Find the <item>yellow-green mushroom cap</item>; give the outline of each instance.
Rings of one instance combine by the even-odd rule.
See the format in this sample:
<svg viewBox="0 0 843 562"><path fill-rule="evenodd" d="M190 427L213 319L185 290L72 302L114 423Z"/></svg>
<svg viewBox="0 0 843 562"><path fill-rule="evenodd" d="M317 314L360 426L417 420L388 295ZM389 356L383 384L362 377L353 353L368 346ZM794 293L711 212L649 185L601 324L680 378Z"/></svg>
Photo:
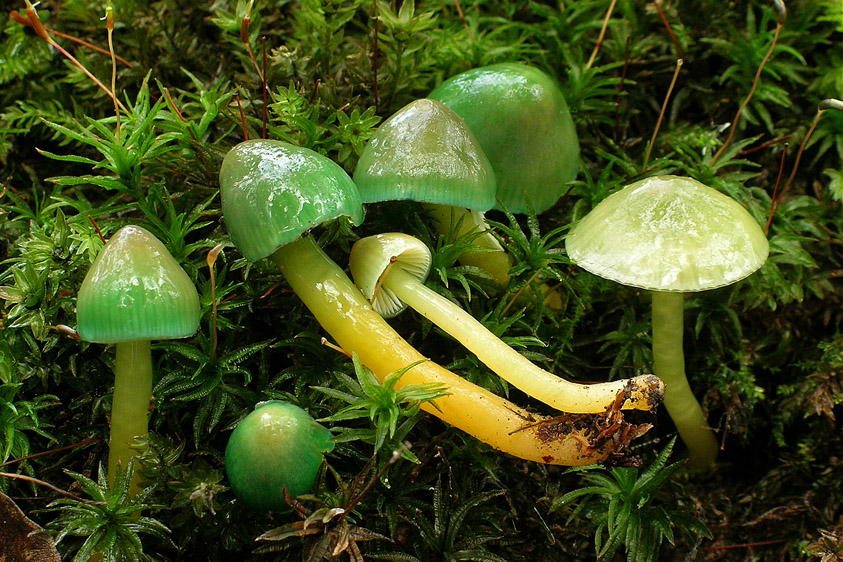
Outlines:
<svg viewBox="0 0 843 562"><path fill-rule="evenodd" d="M198 330L200 315L199 297L192 281L162 243L153 235L141 227L129 225L117 231L99 253L80 287L77 300L77 331L82 340L100 343L116 343L137 340L168 339L188 337Z"/></svg>
<svg viewBox="0 0 843 562"><path fill-rule="evenodd" d="M431 252L425 244L416 238L402 233L385 233L359 239L353 246L349 258L349 267L355 283L371 303L376 312L387 318L395 316L405 309L407 305L396 296L394 292L381 284L382 277L388 274L390 267L399 267L423 283L431 267Z"/></svg>
<svg viewBox="0 0 843 562"><path fill-rule="evenodd" d="M242 142L231 149L224 159L220 171L221 202L227 228L233 242L248 260L256 261L270 255L279 247L294 241L304 233L325 221L342 216L348 216L356 226L363 221L363 210L359 194L352 180L341 167L326 157L311 150L275 140L257 139Z"/></svg>
<svg viewBox="0 0 843 562"><path fill-rule="evenodd" d="M364 203L393 200L409 200L486 211L495 205L496 184L492 167L477 140L459 116L440 102L421 98L405 106L380 125L361 155L353 175Z"/></svg>
<svg viewBox="0 0 843 562"><path fill-rule="evenodd" d="M574 180L579 168L579 144L573 120L561 90L553 78L535 67L517 63L502 63L469 70L449 78L430 93L429 97L441 102L456 112L465 122L476 137L494 169L497 185L497 197L508 210L522 214L529 210L528 199L536 213L540 213L554 205L564 192L567 184Z"/></svg>
<svg viewBox="0 0 843 562"><path fill-rule="evenodd" d="M673 176L660 176L638 181L607 197L573 228L565 241L569 257L581 267L601 277L624 284L651 290L694 292L725 286L745 278L763 265L769 252L768 242L758 222L735 200L693 179Z"/></svg>

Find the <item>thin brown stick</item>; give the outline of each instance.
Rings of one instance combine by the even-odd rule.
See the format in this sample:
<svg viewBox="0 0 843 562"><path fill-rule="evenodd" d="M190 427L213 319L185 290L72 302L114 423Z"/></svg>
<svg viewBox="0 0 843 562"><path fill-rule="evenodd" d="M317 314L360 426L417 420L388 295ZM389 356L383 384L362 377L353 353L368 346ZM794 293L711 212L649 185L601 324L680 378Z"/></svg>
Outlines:
<svg viewBox="0 0 843 562"><path fill-rule="evenodd" d="M782 190L781 194L783 195L789 190L797 172L801 159L802 154L807 143L818 124L822 112L829 109L834 109L843 111L843 101L834 99L826 99L819 103L817 113L798 150L794 165L790 175Z"/></svg>
<svg viewBox="0 0 843 562"><path fill-rule="evenodd" d="M106 23L109 52L112 64L111 83L111 90L116 94L116 56L114 51L113 40L114 21L113 16L113 8L109 0L106 5ZM116 119L115 130L115 137L119 142L120 134L120 114L116 96L114 99L114 107Z"/></svg>
<svg viewBox="0 0 843 562"><path fill-rule="evenodd" d="M267 64L266 43L266 36L261 36L262 52L262 70L261 74L262 80L263 109L262 116L262 139L267 139L267 122L268 110L267 103L268 93L266 73Z"/></svg>
<svg viewBox="0 0 843 562"><path fill-rule="evenodd" d="M9 465L39 457L58 453L73 449L100 440L100 437L93 437L74 444L60 448L41 452L14 459L0 464L0 467L4 467Z"/></svg>
<svg viewBox="0 0 843 562"><path fill-rule="evenodd" d="M253 2L250 1L246 14L241 22L240 38L248 53L258 75L262 77L261 70L257 62L251 47L249 40L250 15Z"/></svg>
<svg viewBox="0 0 843 562"><path fill-rule="evenodd" d="M244 140L249 140L246 121L241 102L239 92L235 94L235 99L236 99L239 112L244 135Z"/></svg>
<svg viewBox="0 0 843 562"><path fill-rule="evenodd" d="M615 7L617 0L612 0L610 5L606 13L598 39L594 49L586 65L586 69L591 68L592 65L603 42L610 18Z"/></svg>
<svg viewBox="0 0 843 562"><path fill-rule="evenodd" d="M382 286L382 285L392 268L398 260L398 256L391 256L388 264L379 278L377 282L371 298L370 297L369 301L372 305L375 301Z"/></svg>
<svg viewBox="0 0 843 562"><path fill-rule="evenodd" d="M684 59L685 55L683 50L680 45L674 33L670 24L661 8L659 0L653 0L658 13L677 51L679 58Z"/></svg>
<svg viewBox="0 0 843 562"><path fill-rule="evenodd" d="M330 342L323 336L320 341L321 345L327 347L336 351L346 356L350 359L353 358L351 354L337 345Z"/></svg>
<svg viewBox="0 0 843 562"><path fill-rule="evenodd" d="M105 55L109 55L109 51L82 39L64 33L55 29L47 27L42 25L43 29L50 34L66 39ZM17 10L10 11L10 18L22 25L29 27L35 27L28 16L20 14ZM117 60L131 69L133 65L122 57L115 55L116 60Z"/></svg>
<svg viewBox="0 0 843 562"><path fill-rule="evenodd" d="M677 59L676 66L669 88L663 102L656 126L646 152L644 162L642 166L642 170L646 169L653 148L667 107L667 105L678 77L678 75L683 63L683 59Z"/></svg>
<svg viewBox="0 0 843 562"><path fill-rule="evenodd" d="M779 170L777 178L771 198L771 207L765 227L764 232L766 236L768 234L776 207L778 192L783 173L785 159L787 152L787 146L786 144L781 156Z"/></svg>
<svg viewBox="0 0 843 562"><path fill-rule="evenodd" d="M59 51L75 65L81 70L101 89L113 99L119 108L128 113L128 111L109 88L98 79L80 62L71 54L54 40L44 26L37 14L36 10L29 0L26 0L27 8L26 7L27 16L36 34Z"/></svg>
<svg viewBox="0 0 843 562"><path fill-rule="evenodd" d="M470 42L474 44L474 38L469 25L463 13L459 0L454 0L455 5L458 13L459 18L460 18L467 32Z"/></svg>
<svg viewBox="0 0 843 562"><path fill-rule="evenodd" d="M218 304L216 298L216 289L214 265L219 255L223 248L223 244L220 243L210 250L206 257L206 263L209 269L211 289L211 303L212 307L211 328L212 341L211 360L213 363L215 360L218 341L217 328L217 316Z"/></svg>
<svg viewBox="0 0 843 562"><path fill-rule="evenodd" d="M52 490L57 493L65 497L88 504L97 505L106 505L108 502L99 502L85 499L57 487L44 481L24 475L13 473L0 472L0 477L22 480L42 486Z"/></svg>
<svg viewBox="0 0 843 562"><path fill-rule="evenodd" d="M783 26L784 22L777 22L776 28L771 45L761 62L757 71L752 85L750 91L739 107L731 125L729 135L724 143L712 158L711 162L712 166L730 144L737 128L738 122L743 111L750 101L756 90L764 67L772 54L777 42L781 30Z"/></svg>
<svg viewBox="0 0 843 562"><path fill-rule="evenodd" d="M793 136L793 134L789 134L766 142L758 146L743 150L738 153L738 155L743 155L750 154L788 140Z"/></svg>
<svg viewBox="0 0 843 562"><path fill-rule="evenodd" d="M90 215L87 215L88 220L90 221L94 228L97 234L103 243L104 244L107 242L98 226L94 220Z"/></svg>

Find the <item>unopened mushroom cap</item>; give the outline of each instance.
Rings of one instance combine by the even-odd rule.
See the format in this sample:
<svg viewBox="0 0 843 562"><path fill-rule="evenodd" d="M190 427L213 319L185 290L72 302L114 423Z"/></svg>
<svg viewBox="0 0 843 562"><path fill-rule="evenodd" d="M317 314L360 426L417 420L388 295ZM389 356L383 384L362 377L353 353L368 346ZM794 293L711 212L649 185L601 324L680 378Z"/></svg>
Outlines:
<svg viewBox="0 0 843 562"><path fill-rule="evenodd" d="M275 140L257 139L242 142L230 150L223 160L220 171L221 202L227 228L233 242L248 260L256 261L270 255L278 248L299 238L302 234L325 221L345 215L356 225L363 221L363 211L359 194L352 180L341 167L326 157L311 150Z"/></svg>
<svg viewBox="0 0 843 562"><path fill-rule="evenodd" d="M405 106L380 125L364 150L354 172L354 178L364 202L395 200L410 200L452 206L457 206L484 211L495 205L496 188L493 170L478 141L459 116L439 102L422 98Z"/></svg>
<svg viewBox="0 0 843 562"><path fill-rule="evenodd" d="M699 291L728 285L746 277L762 266L768 256L768 242L758 222L739 204L729 197L693 179L673 176L649 178L633 183L602 201L572 229L566 241L568 256L581 267L601 277L627 285L662 291Z"/></svg>
<svg viewBox="0 0 843 562"><path fill-rule="evenodd" d="M330 431L316 422L307 412L294 404L277 400L258 403L253 411L240 421L230 437L225 451L226 471L235 496L249 508L258 512L290 510L283 495L284 487L293 498L311 491L323 459L323 453L333 451L334 445Z"/></svg>
<svg viewBox="0 0 843 562"><path fill-rule="evenodd" d="M167 339L188 337L197 331L200 318L200 303L194 284L162 243L153 235L141 227L129 225L117 231L99 253L80 287L77 300L77 331L82 340L100 343L114 343L136 340Z"/></svg>
<svg viewBox="0 0 843 562"><path fill-rule="evenodd" d="M422 282L427 278L431 264L431 252L425 244L412 236L400 233L384 233L359 239L353 246L349 258L349 267L355 283L371 303L376 312L387 318L399 314L407 306L392 291L380 284L382 278L391 267L399 267Z"/></svg>
<svg viewBox="0 0 843 562"><path fill-rule="evenodd" d="M476 137L494 169L497 185L497 196L506 208L513 212L524 213L528 211L527 198L531 201L535 211L540 213L552 206L564 192L567 184L575 179L579 166L579 146L576 131L567 104L559 87L551 77L537 68L517 63L503 63L473 69L454 76L439 85L429 96L454 110L466 123Z"/></svg>

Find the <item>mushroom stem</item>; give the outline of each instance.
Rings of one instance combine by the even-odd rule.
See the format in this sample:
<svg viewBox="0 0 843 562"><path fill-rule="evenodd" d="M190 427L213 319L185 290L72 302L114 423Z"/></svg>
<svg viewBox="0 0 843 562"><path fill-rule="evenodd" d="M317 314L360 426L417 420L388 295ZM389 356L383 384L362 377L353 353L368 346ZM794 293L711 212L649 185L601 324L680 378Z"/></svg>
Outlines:
<svg viewBox="0 0 843 562"><path fill-rule="evenodd" d="M577 384L558 377L535 365L496 336L466 311L427 287L413 276L399 267L393 267L388 273L382 284L409 306L423 315L460 342L493 371L506 380L529 395L558 410L573 413L601 413L627 388L628 393L624 408L650 410L657 405L663 389L661 382L654 375L644 375L631 379L595 384Z"/></svg>
<svg viewBox="0 0 843 562"><path fill-rule="evenodd" d="M459 259L461 264L479 268L492 276L492 280L500 286L505 287L510 281L509 271L512 266L512 258L492 234L482 212L461 207L457 207L435 204L425 204L426 208L434 222L434 227L441 236L450 234L456 238L476 233L476 238L472 239L472 244L483 250L463 254Z"/></svg>
<svg viewBox="0 0 843 562"><path fill-rule="evenodd" d="M146 437L148 429L148 420L150 404L152 396L152 373L151 344L150 339L116 343L115 380L110 421L111 427L109 443L108 470L109 485L113 483L118 470L126 470L130 461L138 453L130 447L137 437ZM134 495L140 490L140 478L136 470L133 476L129 494Z"/></svg>
<svg viewBox="0 0 843 562"><path fill-rule="evenodd" d="M718 452L718 444L702 410L689 385L685 372L683 346L684 322L684 293L680 292L652 291L652 332L654 373L665 382L664 405L674 422L680 436L688 448L690 468L707 468L713 465Z"/></svg>
<svg viewBox="0 0 843 562"><path fill-rule="evenodd" d="M592 416L583 429L570 424L556 423L554 418L535 416L492 393L473 384L430 361L425 361L411 368L401 379L398 386L427 383L443 384L448 388L449 394L436 400L435 405L426 402L421 408L499 450L530 461L571 466L592 464L606 458L621 442L615 441L603 446L593 443L600 432L597 426L609 416ZM390 373L426 359L397 334L368 303L360 291L345 274L318 246L309 236L278 248L272 256L293 289L327 332L348 352L356 352L361 360L381 381Z"/></svg>

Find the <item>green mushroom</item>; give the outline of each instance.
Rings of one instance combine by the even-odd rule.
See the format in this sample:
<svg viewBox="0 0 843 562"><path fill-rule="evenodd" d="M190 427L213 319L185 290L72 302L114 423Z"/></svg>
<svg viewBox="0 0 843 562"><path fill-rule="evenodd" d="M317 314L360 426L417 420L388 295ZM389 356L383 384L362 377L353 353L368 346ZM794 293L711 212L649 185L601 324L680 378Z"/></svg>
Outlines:
<svg viewBox="0 0 843 562"><path fill-rule="evenodd" d="M275 140L250 140L233 147L224 158L220 171L221 200L226 223L231 238L247 259L254 261L269 257L277 264L290 286L322 326L348 354L356 353L362 363L382 381L395 371L407 369L397 386L430 383L447 387L448 394L437 399L435 404L424 403L420 408L499 450L529 461L569 466L591 464L604 460L625 447L630 438L642 435L647 427L633 426L624 421L620 411L577 417L576 423L538 415L517 406L426 359L395 332L372 307L340 267L330 259L307 232L320 220L348 214L354 223L362 221L362 205L355 185L340 167L316 152ZM544 431L545 424L553 424L553 431Z"/></svg>
<svg viewBox="0 0 843 562"><path fill-rule="evenodd" d="M334 447L330 431L316 422L309 414L296 405L278 400L258 403L254 410L239 422L229 439L225 452L226 473L235 496L251 510L260 512L277 511L286 511L288 507L284 495L284 488L292 498L312 491L317 473L323 461L323 454L332 451Z"/></svg>
<svg viewBox="0 0 843 562"><path fill-rule="evenodd" d="M192 281L162 243L153 235L141 227L129 225L117 231L99 253L81 285L77 299L77 332L82 340L116 345L114 394L112 401L108 467L108 480L113 483L117 470L125 470L135 453L130 446L136 438L146 436L152 392L151 340L191 337L198 329L200 318L199 297ZM132 493L137 493L139 479L135 477L132 484Z"/></svg>
<svg viewBox="0 0 843 562"><path fill-rule="evenodd" d="M483 251L464 254L460 262L482 268L491 274L496 283L505 284L512 263L498 241L487 230L483 212L495 206L496 188L494 170L475 136L456 113L440 102L422 98L406 105L381 124L365 148L355 169L353 177L364 203L398 200L420 201L439 227L449 225L441 233L453 230L456 237L474 234L473 244Z"/></svg>
<svg viewBox="0 0 843 562"><path fill-rule="evenodd" d="M768 255L768 242L758 222L737 202L725 195L693 179L673 176L649 178L633 183L602 201L572 229L566 241L567 254L579 266L601 277L652 291L653 352L654 372L666 385L664 404L689 452L691 467L704 468L711 466L716 459L718 444L686 377L682 347L683 332L684 293L723 287L745 278L762 266Z"/></svg>
<svg viewBox="0 0 843 562"><path fill-rule="evenodd" d="M530 202L535 212L540 213L554 205L571 181L575 180L579 167L579 145L573 121L561 90L551 77L537 68L517 63L503 63L473 69L449 78L427 96L446 105L462 118L480 143L493 168L497 186L497 197L507 209L515 213L526 213Z"/></svg>
<svg viewBox="0 0 843 562"><path fill-rule="evenodd" d="M497 186L496 196L505 208L514 213L543 212L555 204L576 177L579 167L579 145L575 127L562 91L554 79L535 67L517 63L502 63L469 70L449 78L433 90L428 97L444 104L461 117L477 139L492 166ZM476 242L497 251L467 254L461 262L489 271L501 286L508 282L511 259L490 233L478 238ZM482 215L477 213L452 212L448 214L441 212L435 215L442 233L452 229L457 222L462 222L464 230L470 225L480 231L489 230Z"/></svg>

